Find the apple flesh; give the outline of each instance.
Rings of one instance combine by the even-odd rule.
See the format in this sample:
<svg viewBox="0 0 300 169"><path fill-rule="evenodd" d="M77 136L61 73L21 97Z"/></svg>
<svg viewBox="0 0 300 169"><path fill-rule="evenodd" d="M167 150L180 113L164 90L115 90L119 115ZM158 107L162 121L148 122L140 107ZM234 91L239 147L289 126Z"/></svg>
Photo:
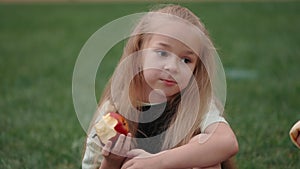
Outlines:
<svg viewBox="0 0 300 169"><path fill-rule="evenodd" d="M113 142L115 142L118 137L119 134L122 134L127 135L129 130L128 124L126 120L123 116L118 113L114 112L110 112L103 116L102 119L95 124L95 129L98 137L101 141L102 143L106 144L109 140Z"/></svg>

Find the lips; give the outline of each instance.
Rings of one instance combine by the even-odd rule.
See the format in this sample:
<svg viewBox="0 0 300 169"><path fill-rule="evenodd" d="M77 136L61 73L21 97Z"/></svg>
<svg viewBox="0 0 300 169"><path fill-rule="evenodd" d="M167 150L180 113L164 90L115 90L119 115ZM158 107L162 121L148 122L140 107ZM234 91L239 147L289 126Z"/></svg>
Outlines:
<svg viewBox="0 0 300 169"><path fill-rule="evenodd" d="M165 85L170 86L176 85L178 83L174 80L168 79L161 79L161 80Z"/></svg>

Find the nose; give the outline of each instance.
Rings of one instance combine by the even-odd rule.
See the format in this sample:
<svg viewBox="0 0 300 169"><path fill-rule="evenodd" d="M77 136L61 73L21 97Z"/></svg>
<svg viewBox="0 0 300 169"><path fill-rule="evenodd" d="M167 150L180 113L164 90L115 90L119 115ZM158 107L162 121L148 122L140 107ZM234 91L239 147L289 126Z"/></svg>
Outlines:
<svg viewBox="0 0 300 169"><path fill-rule="evenodd" d="M178 61L177 56L171 55L173 56L167 57L169 58L165 60L164 67L165 70L170 72L174 73L178 72Z"/></svg>

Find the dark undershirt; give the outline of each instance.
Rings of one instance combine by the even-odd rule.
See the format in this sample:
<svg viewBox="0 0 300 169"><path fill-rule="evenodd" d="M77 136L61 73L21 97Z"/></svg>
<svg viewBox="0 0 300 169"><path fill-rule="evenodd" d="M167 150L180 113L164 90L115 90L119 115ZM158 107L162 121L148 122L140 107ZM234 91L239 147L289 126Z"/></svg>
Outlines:
<svg viewBox="0 0 300 169"><path fill-rule="evenodd" d="M172 117L174 113L171 112L170 107L166 107L166 102L161 104L145 106L141 107L140 123L138 125L138 130L136 135L137 143L138 148L142 149L150 153L157 153L161 151L162 144L165 136L165 132L169 125L171 121Z"/></svg>

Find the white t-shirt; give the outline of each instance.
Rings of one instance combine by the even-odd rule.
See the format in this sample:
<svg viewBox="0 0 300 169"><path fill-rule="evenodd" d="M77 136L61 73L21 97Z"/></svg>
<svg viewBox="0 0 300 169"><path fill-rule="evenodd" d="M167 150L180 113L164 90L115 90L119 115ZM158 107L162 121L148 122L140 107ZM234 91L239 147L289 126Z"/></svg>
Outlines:
<svg viewBox="0 0 300 169"><path fill-rule="evenodd" d="M227 124L228 124L228 123L222 115L223 112L220 112L218 108L217 108L215 103L213 101L212 104L210 106L209 112L204 116L204 120L202 121L200 125L201 133L204 133L204 130L210 125L217 122L223 122Z"/></svg>
<svg viewBox="0 0 300 169"><path fill-rule="evenodd" d="M90 132L86 142L86 148L84 156L82 162L82 169L95 169L100 167L101 162L103 158L102 153L101 155L102 148L98 138L96 137L92 138L96 133L95 129L93 128ZM214 102L212 102L209 111L205 116L203 121L200 123L201 133L204 133L205 129L210 125L217 122L223 122L228 124L224 117L223 117L221 113L217 108Z"/></svg>

